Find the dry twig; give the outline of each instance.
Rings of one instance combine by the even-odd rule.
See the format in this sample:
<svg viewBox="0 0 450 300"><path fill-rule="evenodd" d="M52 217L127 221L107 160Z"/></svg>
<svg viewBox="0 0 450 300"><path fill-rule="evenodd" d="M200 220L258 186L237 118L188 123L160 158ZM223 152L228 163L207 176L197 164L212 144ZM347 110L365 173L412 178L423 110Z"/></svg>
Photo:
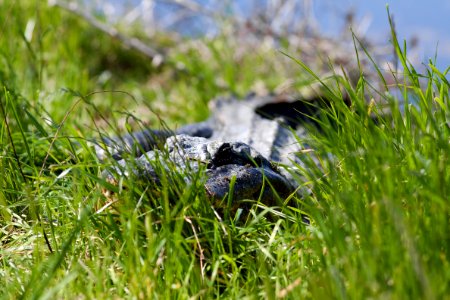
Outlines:
<svg viewBox="0 0 450 300"><path fill-rule="evenodd" d="M65 3L61 1L55 0L49 0L49 5L59 7L82 18L94 27L107 34L113 38L118 40L125 46L131 49L133 49L143 54L151 59L154 65L160 65L164 60L163 54L151 47L147 45L140 40L136 38L130 38L122 34L116 29L114 27L108 26L99 21L89 13L82 10L77 3L73 2Z"/></svg>

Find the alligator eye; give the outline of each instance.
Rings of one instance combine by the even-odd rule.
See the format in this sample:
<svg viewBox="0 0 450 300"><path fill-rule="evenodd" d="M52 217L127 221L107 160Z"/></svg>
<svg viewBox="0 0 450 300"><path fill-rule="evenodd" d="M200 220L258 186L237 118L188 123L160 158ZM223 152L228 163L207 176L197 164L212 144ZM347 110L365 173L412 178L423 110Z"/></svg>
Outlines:
<svg viewBox="0 0 450 300"><path fill-rule="evenodd" d="M317 105L314 100L296 100L298 101L288 102L287 101L281 102L268 103L258 107L254 110L258 115L264 118L272 120L275 119L281 119L283 123L293 128L295 128L301 124L308 122L312 123L313 122L310 116L314 116L318 111Z"/></svg>

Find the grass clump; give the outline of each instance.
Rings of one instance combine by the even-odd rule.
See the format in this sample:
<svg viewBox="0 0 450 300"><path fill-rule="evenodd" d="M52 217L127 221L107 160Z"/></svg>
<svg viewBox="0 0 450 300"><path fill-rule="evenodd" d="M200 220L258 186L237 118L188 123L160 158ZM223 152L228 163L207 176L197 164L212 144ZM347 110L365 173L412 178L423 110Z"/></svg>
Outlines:
<svg viewBox="0 0 450 300"><path fill-rule="evenodd" d="M221 36L202 45L212 52L176 48L169 58L179 69L138 70L119 82L116 71L105 69L104 60L83 60L89 54L82 46L95 36L108 45L108 39L81 21L46 5L23 1L19 4L2 4L6 9L0 11L2 48L0 63L1 104L0 149L0 229L0 294L2 298L263 298L409 298L440 299L448 296L450 283L448 236L450 171L449 84L446 72L438 71L431 62L422 74L407 61L405 49L392 34L393 44L402 66L400 72L392 72L384 88L375 87L361 64L356 81L349 80L344 72L326 77L317 75L304 63L290 59L286 73L282 54L270 56L243 55L238 68L226 45L237 47ZM254 84L253 71L269 90L276 90L287 73L297 79L294 90L311 83L320 85L329 104L317 120L321 128L320 132L312 128L308 143L322 160L319 168L306 152L299 154L307 165L298 171L307 180L298 183L312 192L302 197L295 197L285 206L271 207L255 202L245 214L241 210L219 214L205 196L202 173L192 174L188 184L180 174L165 173L157 189L128 178L115 187L113 199L105 197L102 188L111 187L100 175L106 164L98 161L86 140L104 131L120 132L114 122L124 122L123 127L139 125L144 116L157 125L159 116L148 112L155 107L170 126L203 118L207 113L206 104L213 96L227 90L244 95ZM117 89L128 93L94 92ZM148 77L148 85L142 78L144 72ZM141 106L149 110L133 111ZM357 46L358 56L365 56ZM200 53L214 53L206 58ZM303 222L306 214L311 224Z"/></svg>

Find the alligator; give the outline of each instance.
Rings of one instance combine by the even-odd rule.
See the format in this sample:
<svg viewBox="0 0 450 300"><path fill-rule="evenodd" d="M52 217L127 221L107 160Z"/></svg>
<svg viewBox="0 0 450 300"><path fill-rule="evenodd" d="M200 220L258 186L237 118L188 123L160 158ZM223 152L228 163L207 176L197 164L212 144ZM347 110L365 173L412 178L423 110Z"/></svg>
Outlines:
<svg viewBox="0 0 450 300"><path fill-rule="evenodd" d="M308 149L308 145L300 141L307 135L304 124L313 122L313 117L318 111L311 101L302 100L298 97L283 95L258 96L250 93L246 98L222 97L210 102L211 117L205 121L184 126L174 130L164 130L147 129L112 138L103 137L95 146L96 154L102 160L112 156L118 162L103 172L103 176L110 182L116 183L121 176L134 176L145 179L152 184L161 184L161 175L154 167L154 162L158 161L169 170L174 170L166 166L168 162L189 181L189 174L197 173L201 167L205 170L206 178L204 186L207 195L213 200L223 200L232 189L234 201L250 199L257 200L268 205L275 205L292 195L301 191L295 175L295 169L303 164L299 154ZM136 158L131 163L129 154Z"/></svg>

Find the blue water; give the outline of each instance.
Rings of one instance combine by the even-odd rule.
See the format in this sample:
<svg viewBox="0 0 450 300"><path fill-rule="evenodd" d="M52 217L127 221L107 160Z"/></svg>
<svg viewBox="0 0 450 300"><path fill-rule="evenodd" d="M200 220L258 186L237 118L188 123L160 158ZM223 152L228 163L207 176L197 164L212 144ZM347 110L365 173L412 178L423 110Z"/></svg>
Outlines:
<svg viewBox="0 0 450 300"><path fill-rule="evenodd" d="M427 63L430 58L434 60L435 55L437 52L437 66L442 70L450 66L450 0L395 0L387 1L369 0L365 1L349 0L334 1L342 7L355 7L358 17L367 16L371 16L371 22L368 29L368 34L372 35L378 38L385 39L389 39L389 26L386 9L388 4L390 12L394 19L399 39L411 40L411 38L417 38L419 43L416 52L418 63ZM319 2L326 0L316 1Z"/></svg>

